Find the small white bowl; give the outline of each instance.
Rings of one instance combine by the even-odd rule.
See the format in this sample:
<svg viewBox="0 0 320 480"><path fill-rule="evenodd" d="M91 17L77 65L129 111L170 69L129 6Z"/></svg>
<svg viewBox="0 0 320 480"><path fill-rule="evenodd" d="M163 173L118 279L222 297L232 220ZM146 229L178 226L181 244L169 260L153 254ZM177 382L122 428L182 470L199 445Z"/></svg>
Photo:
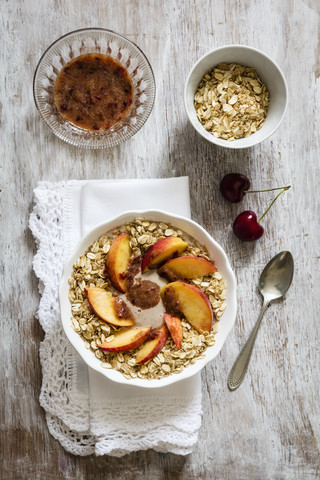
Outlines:
<svg viewBox="0 0 320 480"><path fill-rule="evenodd" d="M152 211L129 211L97 226L82 239L65 265L59 289L59 296L62 324L66 335L73 346L88 366L100 373L109 379L121 384L149 388L162 387L193 376L213 360L220 351L235 321L236 313L236 280L225 252L213 238L199 225L190 219L158 210ZM205 353L205 358L200 359L194 364L187 367L180 373L159 379L148 380L139 378L128 380L118 371L110 369L104 369L101 365L101 360L97 359L91 350L86 349L83 339L73 330L71 322L72 315L70 302L68 297L69 289L68 280L72 273L73 265L89 246L103 234L127 222L133 221L136 216L142 216L147 219L171 224L197 239L202 245L206 245L211 257L227 284L226 308L220 322L215 344L207 349Z"/></svg>
<svg viewBox="0 0 320 480"><path fill-rule="evenodd" d="M193 67L188 75L185 87L184 98L185 107L190 121L194 128L206 139L212 143L226 148L237 149L251 147L263 141L272 135L280 125L284 117L286 111L288 99L288 89L286 80L280 68L269 56L255 48L241 45L228 45L220 47L209 52L199 59ZM198 86L204 74L222 62L225 63L235 63L246 66L256 68L258 74L261 80L265 83L270 94L270 103L267 115L262 128L246 138L230 141L215 137L206 130L197 118L194 103L194 96Z"/></svg>

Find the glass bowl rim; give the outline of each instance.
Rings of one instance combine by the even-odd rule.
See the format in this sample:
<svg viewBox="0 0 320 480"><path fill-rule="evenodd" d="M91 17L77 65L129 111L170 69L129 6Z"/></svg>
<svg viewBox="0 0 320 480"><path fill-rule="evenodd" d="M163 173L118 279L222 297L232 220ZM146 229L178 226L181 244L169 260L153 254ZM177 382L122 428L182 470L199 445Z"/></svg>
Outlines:
<svg viewBox="0 0 320 480"><path fill-rule="evenodd" d="M51 43L45 50L41 56L37 64L33 77L33 96L36 107L41 119L54 135L69 144L80 148L91 149L98 149L111 148L132 138L143 126L149 117L152 111L154 105L156 92L156 87L155 76L151 64L143 51L136 43L129 39L124 35L118 33L110 29L98 27L84 27L86 28L76 29L64 34ZM108 145L77 145L77 143L63 136L54 130L52 126L48 124L43 115L38 102L36 91L36 83L37 75L43 60L47 54L57 43L66 38L75 34L87 32L99 32L99 31L114 35L116 37L123 39L133 45L140 53L149 68L153 84L151 101L145 116L139 128L126 138L115 139Z"/></svg>

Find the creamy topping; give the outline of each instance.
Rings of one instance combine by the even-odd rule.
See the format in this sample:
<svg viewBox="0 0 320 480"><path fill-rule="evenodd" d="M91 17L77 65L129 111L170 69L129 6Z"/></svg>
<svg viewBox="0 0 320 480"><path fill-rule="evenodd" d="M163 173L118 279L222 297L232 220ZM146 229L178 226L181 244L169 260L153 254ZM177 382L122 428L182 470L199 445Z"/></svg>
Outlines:
<svg viewBox="0 0 320 480"><path fill-rule="evenodd" d="M165 309L161 299L156 305L150 308L144 309L138 306L133 305L130 300L127 299L126 294L121 294L120 297L127 301L130 307L130 310L134 317L136 321L136 326L150 326L153 328L157 328L161 326L164 322L163 315L165 313ZM136 280L147 281L157 285L160 290L167 282L159 276L156 270L150 270L141 275L140 271L135 278Z"/></svg>

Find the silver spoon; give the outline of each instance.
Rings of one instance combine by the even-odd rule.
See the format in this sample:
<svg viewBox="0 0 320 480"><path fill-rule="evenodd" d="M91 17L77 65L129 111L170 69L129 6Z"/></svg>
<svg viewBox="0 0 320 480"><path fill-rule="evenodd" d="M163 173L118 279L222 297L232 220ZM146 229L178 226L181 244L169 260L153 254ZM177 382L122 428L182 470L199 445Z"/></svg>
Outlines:
<svg viewBox="0 0 320 480"><path fill-rule="evenodd" d="M240 352L230 372L228 379L228 386L231 391L236 390L241 384L245 376L250 360L254 344L258 333L262 318L271 301L278 299L284 296L291 284L293 276L294 266L293 257L289 251L284 251L273 257L265 267L259 279L259 290L264 299L261 311L258 319L247 341Z"/></svg>

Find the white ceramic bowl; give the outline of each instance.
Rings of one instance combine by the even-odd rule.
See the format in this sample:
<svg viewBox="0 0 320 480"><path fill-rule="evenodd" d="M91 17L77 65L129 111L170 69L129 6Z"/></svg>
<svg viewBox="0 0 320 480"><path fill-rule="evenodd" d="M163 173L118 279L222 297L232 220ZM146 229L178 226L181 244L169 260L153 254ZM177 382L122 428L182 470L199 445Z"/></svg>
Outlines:
<svg viewBox="0 0 320 480"><path fill-rule="evenodd" d="M190 377L198 372L214 359L221 349L235 321L236 313L236 282L235 277L225 253L219 245L200 225L189 219L162 211L156 210L154 211L130 211L103 223L95 228L82 239L65 265L59 289L59 296L62 324L68 339L85 362L89 366L109 379L122 384L149 388L162 387ZM194 364L187 367L180 373L159 379L148 380L139 378L127 380L119 371L101 368L101 360L97 359L92 351L85 348L85 344L82 338L73 329L70 320L72 316L71 305L68 297L69 287L68 280L72 274L73 265L89 246L93 242L99 238L105 232L132 220L138 216L142 216L147 219L169 223L191 235L208 248L211 258L215 260L215 264L227 283L226 308L220 322L220 327L216 337L216 343L205 351L205 358L199 360Z"/></svg>
<svg viewBox="0 0 320 480"><path fill-rule="evenodd" d="M190 121L194 128L206 139L212 143L223 147L237 149L251 147L263 141L272 135L280 125L284 117L286 111L288 99L288 90L285 78L280 68L269 56L254 48L241 45L229 45L217 48L209 52L199 59L192 68L188 76L185 87L184 97L185 107ZM270 94L270 103L266 119L261 129L246 138L229 141L215 137L206 130L197 118L194 103L194 96L198 86L202 78L207 71L222 62L227 63L237 63L242 65L256 68L258 74L261 80L265 83Z"/></svg>

